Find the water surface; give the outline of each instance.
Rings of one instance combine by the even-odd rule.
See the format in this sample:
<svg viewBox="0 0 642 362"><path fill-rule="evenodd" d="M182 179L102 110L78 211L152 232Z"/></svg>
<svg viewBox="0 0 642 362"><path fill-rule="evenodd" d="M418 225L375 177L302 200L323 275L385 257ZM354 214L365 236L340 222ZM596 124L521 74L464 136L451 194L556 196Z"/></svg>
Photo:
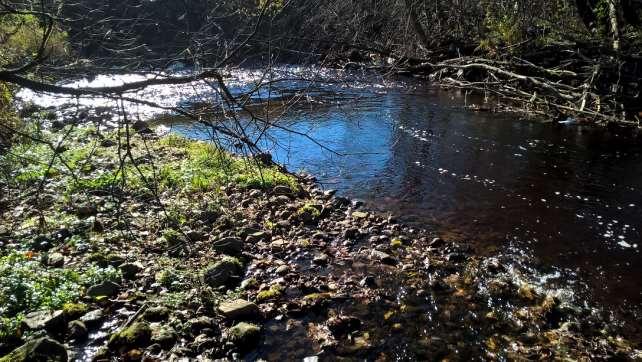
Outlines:
<svg viewBox="0 0 642 362"><path fill-rule="evenodd" d="M642 305L642 259L640 255L642 216L642 138L636 134L618 134L606 129L575 125L554 126L513 115L475 112L463 106L481 100L464 97L461 93L444 91L410 79L391 81L342 75L335 83L324 73L325 81L312 83L294 80L275 83L252 94L251 101L289 100L278 112L278 124L298 134L282 129L270 129L258 143L291 171L303 170L315 175L326 188L339 190L340 194L364 200L370 208L393 214L406 222L437 230L444 237L471 242L479 253L530 251L544 266L561 269L587 285L593 296L610 306ZM153 88L140 95L166 105L190 106L221 100L217 91L205 83L188 86ZM169 130L197 139L211 139L213 135L202 125L170 117ZM230 80L233 93L248 91L261 73L236 72ZM149 118L156 116L158 111L128 104L128 109ZM89 105L113 106L114 100L86 99L79 101ZM97 83L118 83L122 76L100 76ZM70 100L39 97L45 105L61 104ZM239 122L251 124L246 114Z"/></svg>

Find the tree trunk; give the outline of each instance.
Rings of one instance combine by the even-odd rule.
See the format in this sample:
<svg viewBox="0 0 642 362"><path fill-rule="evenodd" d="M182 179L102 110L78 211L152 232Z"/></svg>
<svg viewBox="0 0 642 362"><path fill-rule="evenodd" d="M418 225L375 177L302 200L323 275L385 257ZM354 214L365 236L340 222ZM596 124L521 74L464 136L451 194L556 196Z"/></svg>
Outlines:
<svg viewBox="0 0 642 362"><path fill-rule="evenodd" d="M420 22L417 14L414 8L414 4L413 0L405 0L406 8L409 14L410 19L413 25L414 30L419 38L422 45L427 50L431 48L431 44L429 40L423 27Z"/></svg>
<svg viewBox="0 0 642 362"><path fill-rule="evenodd" d="M611 30L611 33L613 40L612 46L614 51L620 51L620 28L618 16L619 12L619 0L608 0L609 8L609 22Z"/></svg>

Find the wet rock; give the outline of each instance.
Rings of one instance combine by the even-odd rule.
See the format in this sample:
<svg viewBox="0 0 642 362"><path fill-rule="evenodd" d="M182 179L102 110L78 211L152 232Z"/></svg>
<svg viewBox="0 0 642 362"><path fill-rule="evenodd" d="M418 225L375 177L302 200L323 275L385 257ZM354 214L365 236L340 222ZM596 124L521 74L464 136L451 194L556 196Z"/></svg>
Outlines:
<svg viewBox="0 0 642 362"><path fill-rule="evenodd" d="M105 281L101 283L90 287L89 287L86 294L91 297L95 298L106 297L110 297L116 295L120 287L119 285L113 282L109 281Z"/></svg>
<svg viewBox="0 0 642 362"><path fill-rule="evenodd" d="M0 358L0 362L35 362L39 361L58 362L66 362L68 359L67 351L63 345L53 339L46 337L44 337L27 342L23 345L4 357Z"/></svg>
<svg viewBox="0 0 642 362"><path fill-rule="evenodd" d="M450 287L443 280L439 279L432 279L429 284L432 290L437 292L441 292L450 290Z"/></svg>
<svg viewBox="0 0 642 362"><path fill-rule="evenodd" d="M76 213L79 217L84 218L96 215L98 211L96 205L84 204L77 207L76 208Z"/></svg>
<svg viewBox="0 0 642 362"><path fill-rule="evenodd" d="M55 131L59 131L64 128L65 125L64 122L63 122L59 120L56 120L52 121L50 126L52 131L57 132Z"/></svg>
<svg viewBox="0 0 642 362"><path fill-rule="evenodd" d="M87 326L87 327L92 328L99 326L102 321L104 317L103 311L99 309L97 309L87 313L79 319Z"/></svg>
<svg viewBox="0 0 642 362"><path fill-rule="evenodd" d="M371 258L378 261L382 262L384 264L391 265L395 265L397 264L397 260L395 258L388 254L384 252L377 250L373 250L371 253Z"/></svg>
<svg viewBox="0 0 642 362"><path fill-rule="evenodd" d="M64 329L65 323L64 318L64 314L62 310L52 312L47 310L42 310L29 313L24 318L22 322L23 327L28 330L39 330L44 329L50 332L55 333L59 332Z"/></svg>
<svg viewBox="0 0 642 362"><path fill-rule="evenodd" d="M454 263L458 263L466 261L468 258L468 256L462 253L456 252L452 252L454 253L449 253L446 258L449 261Z"/></svg>
<svg viewBox="0 0 642 362"><path fill-rule="evenodd" d="M70 230L66 228L61 228L57 230L52 234L52 238L53 238L59 242L63 242L68 238L72 236L72 234Z"/></svg>
<svg viewBox="0 0 642 362"><path fill-rule="evenodd" d="M290 195L292 192L291 188L288 186L282 185L278 185L273 188L273 193L277 195Z"/></svg>
<svg viewBox="0 0 642 362"><path fill-rule="evenodd" d="M280 265L275 271L276 274L279 275L284 275L288 273L290 269L289 266L285 265Z"/></svg>
<svg viewBox="0 0 642 362"><path fill-rule="evenodd" d="M215 338L210 337L205 334L201 334L196 337L191 345L194 350L198 353L202 353L206 350L214 347L218 344L218 340Z"/></svg>
<svg viewBox="0 0 642 362"><path fill-rule="evenodd" d="M250 350L252 348L259 342L261 328L257 325L245 322L241 322L233 326L229 331L229 337L232 342L239 348L244 351Z"/></svg>
<svg viewBox="0 0 642 362"><path fill-rule="evenodd" d="M45 235L39 235L35 237L31 243L31 248L35 251L44 251L48 250L52 248L54 244L52 239L51 239Z"/></svg>
<svg viewBox="0 0 642 362"><path fill-rule="evenodd" d="M73 340L77 341L81 341L85 339L88 334L88 330L86 326L82 321L78 320L73 321L69 322L67 327L68 333L68 337Z"/></svg>
<svg viewBox="0 0 642 362"><path fill-rule="evenodd" d="M203 281L208 285L215 288L229 284L232 281L240 277L242 270L242 266L239 261L233 258L223 258L222 260L216 263L207 269L203 275Z"/></svg>
<svg viewBox="0 0 642 362"><path fill-rule="evenodd" d="M328 262L329 258L327 254L318 254L320 255L316 255L313 259L313 263L317 265L326 265Z"/></svg>
<svg viewBox="0 0 642 362"><path fill-rule="evenodd" d="M132 128L137 132L143 133L151 131L147 122L140 120L138 120L132 124Z"/></svg>
<svg viewBox="0 0 642 362"><path fill-rule="evenodd" d="M340 316L331 318L326 322L328 328L335 337L340 337L352 332L356 331L360 328L362 323L358 318L349 316Z"/></svg>
<svg viewBox="0 0 642 362"><path fill-rule="evenodd" d="M243 246L243 242L240 238L234 237L227 237L214 241L212 244L212 248L218 252L230 255L238 255L241 253Z"/></svg>
<svg viewBox="0 0 642 362"><path fill-rule="evenodd" d="M359 234L359 229L355 228L348 228L343 231L343 238L348 239L352 239L356 238Z"/></svg>
<svg viewBox="0 0 642 362"><path fill-rule="evenodd" d="M221 303L218 308L218 311L228 319L233 320L253 319L257 318L261 314L257 305L251 302L240 299L237 300L226 302Z"/></svg>
<svg viewBox="0 0 642 362"><path fill-rule="evenodd" d="M352 217L355 219L360 220L367 219L369 215L367 212L358 211L354 211L352 214Z"/></svg>
<svg viewBox="0 0 642 362"><path fill-rule="evenodd" d="M443 239L436 237L437 238L433 238L429 245L430 246L434 248L438 248L443 246L445 245L445 241Z"/></svg>
<svg viewBox="0 0 642 362"><path fill-rule="evenodd" d="M187 325L193 334L197 334L201 331L207 329L213 329L216 327L213 319L209 317L205 316L198 317L188 320Z"/></svg>
<svg viewBox="0 0 642 362"><path fill-rule="evenodd" d="M154 306L156 307L151 307L146 310L143 314L143 318L147 321L152 322L159 322L165 320L169 317L170 313L169 308L162 306Z"/></svg>
<svg viewBox="0 0 642 362"><path fill-rule="evenodd" d="M142 264L138 262L133 262L135 263L127 263L120 265L120 269L123 279L127 280L131 280L135 279L137 274L143 270L143 266Z"/></svg>
<svg viewBox="0 0 642 362"><path fill-rule="evenodd" d="M256 232L254 232L247 235L246 238L246 242L252 244L256 243L260 241L268 240L270 236L266 232L260 231Z"/></svg>
<svg viewBox="0 0 642 362"><path fill-rule="evenodd" d="M176 331L172 328L168 326L162 326L152 332L151 342L160 345L164 349L169 349L174 346L178 338Z"/></svg>
<svg viewBox="0 0 642 362"><path fill-rule="evenodd" d="M359 286L371 288L376 288L377 286L376 280L374 276L370 275L369 275L365 277L359 282Z"/></svg>
<svg viewBox="0 0 642 362"><path fill-rule="evenodd" d="M152 331L148 323L144 322L135 322L130 326L119 332L112 334L107 345L111 348L124 348L145 347L151 340Z"/></svg>
<svg viewBox="0 0 642 362"><path fill-rule="evenodd" d="M64 256L60 253L52 253L47 256L47 265L51 267L58 268L62 267L64 264Z"/></svg>

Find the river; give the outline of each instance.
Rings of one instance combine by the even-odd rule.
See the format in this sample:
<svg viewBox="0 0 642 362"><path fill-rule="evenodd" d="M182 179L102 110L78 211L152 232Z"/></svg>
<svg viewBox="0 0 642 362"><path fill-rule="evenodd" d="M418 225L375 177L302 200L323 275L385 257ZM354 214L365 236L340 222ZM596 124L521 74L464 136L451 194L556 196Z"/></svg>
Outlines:
<svg viewBox="0 0 642 362"><path fill-rule="evenodd" d="M266 84L248 98L254 102L287 101L287 107L279 107L278 117L270 113L282 128L273 128L262 134L259 145L291 171L305 171L314 175L325 188L338 190L340 194L363 200L369 208L393 215L405 222L435 230L444 238L469 242L479 254L508 253L531 256L533 264L558 274L566 283L575 284L606 306L638 308L642 305L642 258L640 254L642 216L642 135L635 132L621 133L568 121L559 126L514 115L474 111L463 106L484 101L479 97L468 97L458 91L446 91L414 79L386 79L380 76L298 68L286 68L267 79L261 72L237 71L229 73L228 83L235 94L250 91L258 80L288 79ZM153 87L135 94L166 106L180 106L188 108L219 100L216 89L201 83L192 85ZM212 139L208 127L170 115L159 116L159 111L147 106L125 104L128 111L161 125L162 129L198 139ZM22 91L20 98L49 107L77 102L89 106L115 106L115 101L107 99L67 99ZM136 75L105 76L73 83L92 86L115 84L143 77ZM258 132L246 115L239 119L255 136Z"/></svg>

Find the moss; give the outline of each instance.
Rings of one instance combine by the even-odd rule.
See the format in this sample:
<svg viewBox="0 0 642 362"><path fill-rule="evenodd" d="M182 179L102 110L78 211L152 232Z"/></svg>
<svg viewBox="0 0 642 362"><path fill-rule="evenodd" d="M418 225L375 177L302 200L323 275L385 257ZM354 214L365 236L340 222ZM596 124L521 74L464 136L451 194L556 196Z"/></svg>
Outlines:
<svg viewBox="0 0 642 362"><path fill-rule="evenodd" d="M111 347L137 347L135 346L143 347L148 344L151 338L152 331L149 324L145 322L135 322L130 326L119 332L112 334L109 340L108 345Z"/></svg>
<svg viewBox="0 0 642 362"><path fill-rule="evenodd" d="M94 252L88 256L87 260L94 263L100 267L106 267L110 265L115 265L120 263L124 260L122 256L112 253Z"/></svg>
<svg viewBox="0 0 642 362"><path fill-rule="evenodd" d="M307 203L301 207L297 210L297 214L300 216L306 214L307 214L314 218L318 218L321 214L321 212L319 209L319 205L311 204Z"/></svg>
<svg viewBox="0 0 642 362"><path fill-rule="evenodd" d="M261 328L257 325L250 323L245 322L241 322L233 326L229 331L229 336L232 341L238 346L246 350L252 348L259 341Z"/></svg>
<svg viewBox="0 0 642 362"><path fill-rule="evenodd" d="M69 319L75 319L85 314L89 309L89 308L86 304L82 303L65 303L63 306L63 312L65 316Z"/></svg>
<svg viewBox="0 0 642 362"><path fill-rule="evenodd" d="M273 285L270 289L259 292L256 297L257 302L262 302L268 300L275 299L279 297L283 294L283 287L279 285Z"/></svg>
<svg viewBox="0 0 642 362"><path fill-rule="evenodd" d="M305 295L303 299L305 300L312 301L326 300L331 298L333 294L329 293L312 293L312 294Z"/></svg>
<svg viewBox="0 0 642 362"><path fill-rule="evenodd" d="M402 240L398 238L394 238L390 243L390 246L394 248L400 248L404 246Z"/></svg>

